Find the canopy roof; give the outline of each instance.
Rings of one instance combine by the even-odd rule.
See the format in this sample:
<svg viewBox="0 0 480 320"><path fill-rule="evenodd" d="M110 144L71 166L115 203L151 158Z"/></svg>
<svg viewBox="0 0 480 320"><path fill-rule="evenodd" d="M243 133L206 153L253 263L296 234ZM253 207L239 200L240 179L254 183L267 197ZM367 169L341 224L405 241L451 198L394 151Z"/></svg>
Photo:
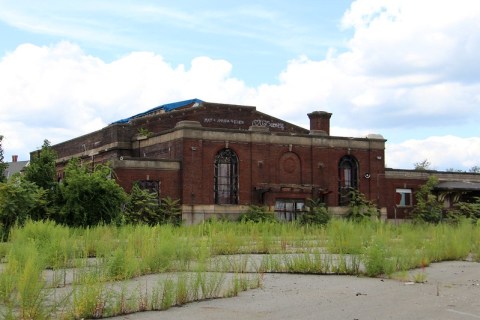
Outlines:
<svg viewBox="0 0 480 320"><path fill-rule="evenodd" d="M448 181L444 182L441 182L434 188L438 190L451 191L480 191L480 183L475 182L463 181Z"/></svg>

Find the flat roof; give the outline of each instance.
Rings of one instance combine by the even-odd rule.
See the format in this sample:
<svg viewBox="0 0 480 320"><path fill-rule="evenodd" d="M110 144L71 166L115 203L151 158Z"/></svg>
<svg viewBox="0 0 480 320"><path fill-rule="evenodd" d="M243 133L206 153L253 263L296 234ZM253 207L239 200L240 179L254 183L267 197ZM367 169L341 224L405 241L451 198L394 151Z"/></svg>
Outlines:
<svg viewBox="0 0 480 320"><path fill-rule="evenodd" d="M465 181L448 181L444 182L440 182L436 187L435 185L435 189L440 190L461 191L480 191L480 183Z"/></svg>

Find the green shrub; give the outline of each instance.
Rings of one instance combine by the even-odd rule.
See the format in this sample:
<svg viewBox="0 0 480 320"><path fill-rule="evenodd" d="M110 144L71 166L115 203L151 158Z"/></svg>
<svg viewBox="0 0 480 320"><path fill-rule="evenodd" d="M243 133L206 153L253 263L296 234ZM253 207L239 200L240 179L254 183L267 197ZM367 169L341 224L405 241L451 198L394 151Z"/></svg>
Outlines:
<svg viewBox="0 0 480 320"><path fill-rule="evenodd" d="M365 195L355 189L351 189L350 193L350 197L349 208L346 216L348 220L359 221L366 219L370 219L374 217L379 217L379 212L375 205L371 201L367 200Z"/></svg>
<svg viewBox="0 0 480 320"><path fill-rule="evenodd" d="M239 217L239 221L246 222L246 221L259 222L275 222L276 218L273 212L268 209L267 207L263 206L250 205L247 211L244 213Z"/></svg>
<svg viewBox="0 0 480 320"><path fill-rule="evenodd" d="M158 224L161 222L159 206L158 199L158 195L149 191L148 189L142 189L138 184L134 184L131 191L125 206L124 218L126 223L133 224L146 223L144 224L153 225Z"/></svg>
<svg viewBox="0 0 480 320"><path fill-rule="evenodd" d="M182 223L182 216L181 209L179 203L179 199L173 199L169 197L164 197L161 201L159 210L160 212L161 223L166 224L170 224L178 226Z"/></svg>
<svg viewBox="0 0 480 320"><path fill-rule="evenodd" d="M306 224L310 224L325 225L330 221L331 217L328 212L328 210L324 203L319 200L308 199L307 204L309 210L302 215L300 219L300 223L305 225Z"/></svg>
<svg viewBox="0 0 480 320"><path fill-rule="evenodd" d="M412 212L413 219L417 221L421 221L433 223L437 223L442 220L443 212L443 205L437 198L433 193L433 189L438 183L438 179L434 176L430 176L426 183L420 187L420 188L415 194L416 204Z"/></svg>
<svg viewBox="0 0 480 320"><path fill-rule="evenodd" d="M448 212L448 218L453 219L456 221L462 217L464 217L472 220L473 224L480 220L480 197L475 197L473 202L460 202L456 205L456 209Z"/></svg>

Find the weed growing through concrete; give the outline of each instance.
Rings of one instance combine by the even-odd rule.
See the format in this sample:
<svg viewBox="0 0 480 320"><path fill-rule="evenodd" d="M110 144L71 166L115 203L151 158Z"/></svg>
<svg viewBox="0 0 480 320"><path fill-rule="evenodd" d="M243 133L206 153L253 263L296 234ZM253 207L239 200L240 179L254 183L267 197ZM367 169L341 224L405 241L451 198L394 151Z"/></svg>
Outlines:
<svg viewBox="0 0 480 320"><path fill-rule="evenodd" d="M480 225L461 220L457 225L430 225L408 224L396 225L375 221L356 222L341 220L332 220L325 226L272 223L237 223L214 221L192 226L101 226L84 229L71 229L49 222L27 222L23 228L12 228L10 242L1 244L0 253L4 261L0 274L0 313L4 319L27 318L46 318L59 319L104 317L148 310L162 310L192 301L237 295L241 291L261 286L264 273L273 272L364 275L403 278L408 270L427 266L436 261L472 258L480 261ZM413 274L414 281L421 282L426 279L426 272ZM138 282L139 276L158 277L152 282Z"/></svg>

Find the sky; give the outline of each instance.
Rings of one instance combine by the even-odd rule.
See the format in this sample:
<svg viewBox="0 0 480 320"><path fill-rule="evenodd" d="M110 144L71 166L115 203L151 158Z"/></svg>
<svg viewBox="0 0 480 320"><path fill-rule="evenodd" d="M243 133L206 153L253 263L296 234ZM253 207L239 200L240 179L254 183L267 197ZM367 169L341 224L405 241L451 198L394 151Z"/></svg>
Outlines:
<svg viewBox="0 0 480 320"><path fill-rule="evenodd" d="M2 145L6 161L19 154L19 160L28 160L29 152L39 149L45 138L54 144L100 129L113 122L164 104L194 98L212 102L257 106L257 110L307 128L309 124L307 113L318 110L331 112L331 136L364 137L374 132L386 138L386 167L412 169L415 164L427 159L435 170L467 170L480 164L480 7L477 0L304 0L300 1L280 0L180 0L176 1L78 0L62 1L0 0L0 135L4 136Z"/></svg>

